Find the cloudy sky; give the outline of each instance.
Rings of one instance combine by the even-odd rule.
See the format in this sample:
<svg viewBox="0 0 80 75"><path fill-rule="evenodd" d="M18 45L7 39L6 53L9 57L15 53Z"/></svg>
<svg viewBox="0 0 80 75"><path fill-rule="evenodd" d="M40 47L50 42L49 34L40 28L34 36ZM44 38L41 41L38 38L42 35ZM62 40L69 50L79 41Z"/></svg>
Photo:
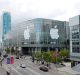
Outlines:
<svg viewBox="0 0 80 75"><path fill-rule="evenodd" d="M6 11L11 12L12 20L12 24L22 21L26 19L39 18L46 18L60 20L64 20L68 21L70 17L72 17L76 15L79 15L80 11L80 0L0 0L0 16L1 17L3 12ZM0 18L0 22L1 22L1 18Z"/></svg>
<svg viewBox="0 0 80 75"><path fill-rule="evenodd" d="M1 15L3 11L7 11L11 12L12 18L12 23L15 19L16 22L16 20L25 19L29 19L38 17L47 18L61 20L69 20L70 17L77 15L80 13L80 0L0 0L0 13Z"/></svg>

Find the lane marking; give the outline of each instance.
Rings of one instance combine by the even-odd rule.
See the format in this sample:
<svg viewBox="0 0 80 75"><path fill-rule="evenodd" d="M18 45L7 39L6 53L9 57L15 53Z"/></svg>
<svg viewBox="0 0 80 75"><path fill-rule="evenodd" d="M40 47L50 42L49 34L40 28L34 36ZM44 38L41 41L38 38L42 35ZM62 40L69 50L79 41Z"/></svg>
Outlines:
<svg viewBox="0 0 80 75"><path fill-rule="evenodd" d="M13 70L19 74L17 75L21 75L21 73L16 70L16 69L12 67Z"/></svg>
<svg viewBox="0 0 80 75"><path fill-rule="evenodd" d="M26 68L25 69L30 71L36 75L41 75L41 74L32 69L28 67Z"/></svg>
<svg viewBox="0 0 80 75"><path fill-rule="evenodd" d="M32 64L28 63L30 62L28 61L29 62L23 61L20 62L26 64L26 68L24 69L27 69L23 71L25 71L28 70L36 75L42 75L34 70L33 69L36 69L30 65ZM30 67L29 69L29 67L29 66L33 68L32 70ZM19 62L18 61L18 63L19 63ZM28 66L27 67L27 65L28 65Z"/></svg>
<svg viewBox="0 0 80 75"><path fill-rule="evenodd" d="M18 70L12 67L14 66L10 65L6 64L8 65L4 64L3 67L6 71L10 72L10 68L9 70L10 67L12 71L13 70L19 75L21 75L21 73L17 71Z"/></svg>

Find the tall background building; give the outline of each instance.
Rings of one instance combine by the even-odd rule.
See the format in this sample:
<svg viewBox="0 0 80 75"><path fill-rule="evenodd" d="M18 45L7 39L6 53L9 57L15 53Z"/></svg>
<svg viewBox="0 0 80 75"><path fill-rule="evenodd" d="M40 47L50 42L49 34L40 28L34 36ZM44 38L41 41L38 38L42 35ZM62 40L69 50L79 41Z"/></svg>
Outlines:
<svg viewBox="0 0 80 75"><path fill-rule="evenodd" d="M11 31L11 14L8 12L4 12L2 16L3 23L2 30L2 38L3 44L5 47L6 42L4 38L6 36L4 35Z"/></svg>
<svg viewBox="0 0 80 75"><path fill-rule="evenodd" d="M9 12L4 12L3 15L3 35L9 32L10 30L11 32L11 16Z"/></svg>
<svg viewBox="0 0 80 75"><path fill-rule="evenodd" d="M70 18L69 22L70 28L70 53L71 65L72 67L80 63L80 15Z"/></svg>

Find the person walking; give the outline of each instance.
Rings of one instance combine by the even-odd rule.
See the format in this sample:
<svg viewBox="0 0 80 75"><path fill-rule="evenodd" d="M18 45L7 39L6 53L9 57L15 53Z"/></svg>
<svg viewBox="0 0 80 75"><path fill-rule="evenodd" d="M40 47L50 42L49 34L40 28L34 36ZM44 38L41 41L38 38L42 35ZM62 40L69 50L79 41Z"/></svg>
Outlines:
<svg viewBox="0 0 80 75"><path fill-rule="evenodd" d="M34 62L34 56L32 56L32 62Z"/></svg>

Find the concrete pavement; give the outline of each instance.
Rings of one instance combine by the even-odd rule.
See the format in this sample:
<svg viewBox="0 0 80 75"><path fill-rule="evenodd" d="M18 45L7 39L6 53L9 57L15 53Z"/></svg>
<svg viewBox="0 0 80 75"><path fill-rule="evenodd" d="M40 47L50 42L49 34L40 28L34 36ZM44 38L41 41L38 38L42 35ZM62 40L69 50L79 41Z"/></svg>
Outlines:
<svg viewBox="0 0 80 75"><path fill-rule="evenodd" d="M49 69L49 72L44 72L40 70L39 69L39 68L41 65L31 62L33 61L30 59L31 58L27 56L25 59L15 59L15 63L12 65L8 64L10 65L6 64L6 58L5 61L3 63L3 67L4 69L9 71L10 73L10 67L11 69L11 74L14 75L71 75L71 74L64 72L60 71L56 68L54 64L51 64L51 69ZM22 68L21 69L20 64L26 64L26 68Z"/></svg>
<svg viewBox="0 0 80 75"><path fill-rule="evenodd" d="M6 71L4 70L5 69L0 66L0 75L6 75Z"/></svg>
<svg viewBox="0 0 80 75"><path fill-rule="evenodd" d="M71 63L64 63L66 66L65 67L57 68L58 71L64 72L68 73L72 75L76 75L79 74L80 75L80 72L74 71L71 67Z"/></svg>

